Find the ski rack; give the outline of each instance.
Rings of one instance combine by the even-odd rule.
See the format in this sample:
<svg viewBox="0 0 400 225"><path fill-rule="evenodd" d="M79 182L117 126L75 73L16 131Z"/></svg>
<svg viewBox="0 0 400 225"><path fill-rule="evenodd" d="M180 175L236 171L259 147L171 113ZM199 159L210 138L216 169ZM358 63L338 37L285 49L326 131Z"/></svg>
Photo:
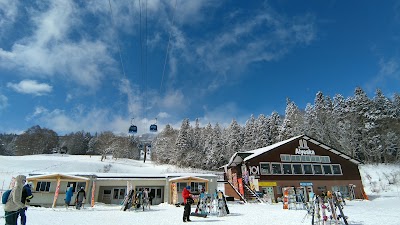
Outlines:
<svg viewBox="0 0 400 225"><path fill-rule="evenodd" d="M232 190L236 190L235 191L239 196L244 203L248 203L247 202L245 198L233 185L233 184L228 181L225 181L234 189Z"/></svg>
<svg viewBox="0 0 400 225"><path fill-rule="evenodd" d="M264 201L260 198L258 194L252 191L250 187L247 186L249 185L243 184L247 190L248 191L261 203L264 203Z"/></svg>

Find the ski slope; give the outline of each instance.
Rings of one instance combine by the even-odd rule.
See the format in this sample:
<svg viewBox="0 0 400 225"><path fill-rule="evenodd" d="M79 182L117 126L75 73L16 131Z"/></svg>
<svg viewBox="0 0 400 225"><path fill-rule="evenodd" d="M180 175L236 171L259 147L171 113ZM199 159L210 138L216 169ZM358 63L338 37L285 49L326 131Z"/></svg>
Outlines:
<svg viewBox="0 0 400 225"><path fill-rule="evenodd" d="M142 211L120 211L120 205L107 205L99 203L92 208L87 205L81 211L71 208L67 209L63 207L51 208L41 208L29 207L27 214L27 224L31 225L56 224L80 225L84 224L91 225L107 225L116 224L120 225L137 224L171 225L182 224L183 207L177 207L167 204L152 206L150 210ZM13 175L46 172L101 172L105 165L111 165L109 173L157 173L180 172L196 172L192 169L182 169L167 165L156 165L151 162L144 163L140 161L123 159L113 160L109 158L103 163L98 157L59 155L42 155L15 157L0 156L0 181L7 186ZM343 208L350 225L374 225L378 224L391 225L400 225L400 216L398 206L400 201L399 184L393 185L387 185L383 174L400 172L400 165L381 165L377 166L361 165L361 172L366 191L369 196L370 200L346 201L347 205ZM249 203L244 204L228 202L230 214L224 217L218 217L212 214L206 218L191 217L193 224L215 224L219 225L246 224L291 225L311 224L311 217L307 215L305 210L282 210L282 203L272 204ZM376 189L377 185L381 187L379 193L371 191L371 184ZM0 224L4 223L4 218L0 218ZM2 212L4 205L0 205Z"/></svg>

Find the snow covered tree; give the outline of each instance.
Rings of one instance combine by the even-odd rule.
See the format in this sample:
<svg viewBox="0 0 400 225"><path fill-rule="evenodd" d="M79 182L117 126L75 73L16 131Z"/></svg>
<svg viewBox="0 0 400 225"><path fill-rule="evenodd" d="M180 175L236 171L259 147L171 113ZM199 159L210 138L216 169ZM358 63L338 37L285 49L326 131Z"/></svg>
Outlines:
<svg viewBox="0 0 400 225"><path fill-rule="evenodd" d="M244 129L244 137L242 151L254 150L255 148L255 144L257 140L256 126L255 119L253 115L251 115L251 116L246 122Z"/></svg>
<svg viewBox="0 0 400 225"><path fill-rule="evenodd" d="M261 148L269 145L270 143L270 138L269 136L270 132L270 128L268 122L268 118L266 117L262 114L260 114L256 121L256 132L258 137L256 141L255 148Z"/></svg>
<svg viewBox="0 0 400 225"><path fill-rule="evenodd" d="M232 155L226 155L226 151L222 136L222 132L221 128L217 122L212 131L213 135L212 136L213 138L211 150L209 154L207 156L207 168L205 169L212 169L216 170L217 169L221 166L227 163L230 156Z"/></svg>
<svg viewBox="0 0 400 225"><path fill-rule="evenodd" d="M280 140L285 140L303 133L304 126L303 123L303 116L301 112L297 106L294 102L287 99L287 103L285 112L285 116L283 120L282 124L280 128Z"/></svg>
<svg viewBox="0 0 400 225"><path fill-rule="evenodd" d="M60 146L66 148L68 154L77 155L81 155L86 154L86 153L88 149L88 145L86 135L83 130L78 132L74 133L67 134L69 135L64 136L64 143Z"/></svg>
<svg viewBox="0 0 400 225"><path fill-rule="evenodd" d="M280 140L281 142L279 133L280 129L280 126L282 122L280 117L278 113L275 111L273 111L269 119L269 129L270 145L279 142Z"/></svg>
<svg viewBox="0 0 400 225"><path fill-rule="evenodd" d="M188 158L190 158L191 146L190 140L191 140L190 134L191 130L189 119L185 118L183 121L176 141L175 146L176 151L174 156L172 157L171 162L176 165L181 167L188 166L190 165L188 161Z"/></svg>
<svg viewBox="0 0 400 225"><path fill-rule="evenodd" d="M165 164L172 164L171 159L174 154L175 156L175 145L178 133L177 131L173 129L171 125L167 124L163 130L155 139L152 144L152 153L151 158L158 163Z"/></svg>
<svg viewBox="0 0 400 225"><path fill-rule="evenodd" d="M241 151L243 144L243 138L242 129L235 119L233 119L227 131L227 144L226 149L227 147L227 153L228 157L230 157L235 153L239 151Z"/></svg>

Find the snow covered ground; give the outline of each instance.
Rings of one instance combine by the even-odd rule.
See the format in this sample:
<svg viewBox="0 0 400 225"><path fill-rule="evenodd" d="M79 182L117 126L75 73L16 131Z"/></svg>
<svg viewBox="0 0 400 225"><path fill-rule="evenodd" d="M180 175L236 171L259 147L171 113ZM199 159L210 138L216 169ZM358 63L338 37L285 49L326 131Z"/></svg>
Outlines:
<svg viewBox="0 0 400 225"><path fill-rule="evenodd" d="M120 211L120 205L107 205L98 203L93 209L87 205L81 210L76 210L72 208L67 209L63 207L51 208L40 208L30 207L27 212L28 225L59 224L68 224L107 225L116 224L120 225L129 224L161 224L170 225L183 224L182 220L183 208L165 204L157 205L146 211ZM115 160L109 159L105 162L100 162L99 157L80 156L40 155L36 156L8 157L0 155L0 182L4 182L5 190L13 176L38 172L103 172L104 165L111 165L109 173L116 173L155 173L186 172L194 172L193 170L176 168L172 166L162 165L156 165L150 162L144 163L140 161L121 159ZM391 225L400 225L400 212L398 207L400 199L400 176L394 174L400 174L400 165L361 165L361 173L366 191L371 200L366 201L348 201L343 211L348 217L349 224L356 225L374 225L378 224ZM228 203L231 214L224 217L219 217L212 215L206 218L192 217L193 224L256 224L289 225L311 224L311 217L306 216L306 210L282 210L282 203L274 204L260 204L254 203L242 204L236 203ZM390 179L398 177L397 183L389 185ZM4 223L4 219L0 218L0 224ZM0 210L4 210L2 204Z"/></svg>

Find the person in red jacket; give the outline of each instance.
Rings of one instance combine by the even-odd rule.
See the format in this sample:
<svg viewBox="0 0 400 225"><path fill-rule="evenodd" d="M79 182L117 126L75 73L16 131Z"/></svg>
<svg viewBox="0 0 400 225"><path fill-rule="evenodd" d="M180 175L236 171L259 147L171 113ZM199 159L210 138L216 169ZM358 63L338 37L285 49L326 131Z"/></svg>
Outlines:
<svg viewBox="0 0 400 225"><path fill-rule="evenodd" d="M190 190L191 188L192 187L188 186L187 187L183 189L182 195L184 203L184 209L183 218L183 222L189 222L191 221L190 218L191 205L193 202L193 201Z"/></svg>

